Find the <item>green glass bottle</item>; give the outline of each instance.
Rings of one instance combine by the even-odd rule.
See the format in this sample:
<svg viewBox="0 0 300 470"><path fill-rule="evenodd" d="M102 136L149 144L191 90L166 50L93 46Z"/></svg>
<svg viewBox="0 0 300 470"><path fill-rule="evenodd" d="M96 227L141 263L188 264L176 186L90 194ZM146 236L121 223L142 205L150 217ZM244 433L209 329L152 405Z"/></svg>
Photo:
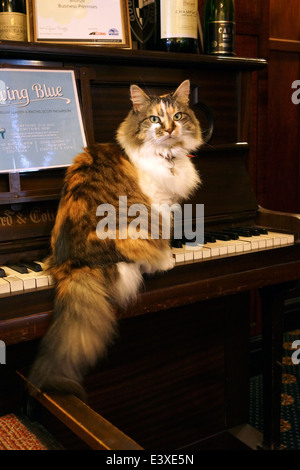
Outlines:
<svg viewBox="0 0 300 470"><path fill-rule="evenodd" d="M158 8L159 6L156 0L128 0L129 12L130 25L133 44L139 49L154 50L158 49L158 45L160 38L159 13Z"/></svg>
<svg viewBox="0 0 300 470"><path fill-rule="evenodd" d="M198 42L198 0L160 0L160 49L169 52L182 52L193 53L197 52Z"/></svg>
<svg viewBox="0 0 300 470"><path fill-rule="evenodd" d="M204 12L204 53L213 55L234 56L235 54L235 9L234 0L206 0Z"/></svg>
<svg viewBox="0 0 300 470"><path fill-rule="evenodd" d="M26 9L25 0L0 0L0 40L27 41L27 30Z"/></svg>

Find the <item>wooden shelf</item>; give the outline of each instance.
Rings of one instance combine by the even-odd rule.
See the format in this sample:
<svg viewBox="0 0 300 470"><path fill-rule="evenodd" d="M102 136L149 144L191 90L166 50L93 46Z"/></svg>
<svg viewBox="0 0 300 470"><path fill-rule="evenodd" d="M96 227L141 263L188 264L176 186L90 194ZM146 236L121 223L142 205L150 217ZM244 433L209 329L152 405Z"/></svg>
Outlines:
<svg viewBox="0 0 300 470"><path fill-rule="evenodd" d="M74 63L74 59L78 61L89 62L93 61L97 58L101 59L103 63L115 62L116 60L127 63L134 62L140 62L144 65L154 65L158 67L160 63L164 63L168 61L169 65L181 63L184 64L189 64L193 63L196 67L216 67L223 65L227 67L251 70L255 70L266 67L266 63L265 59L234 57L216 57L202 54L170 53L159 51L130 50L106 48L99 46L92 46L64 45L58 44L54 45L45 43L28 43L12 41L0 41L0 49L2 60L6 57L9 59L22 57L23 60L46 60L65 61L70 60Z"/></svg>

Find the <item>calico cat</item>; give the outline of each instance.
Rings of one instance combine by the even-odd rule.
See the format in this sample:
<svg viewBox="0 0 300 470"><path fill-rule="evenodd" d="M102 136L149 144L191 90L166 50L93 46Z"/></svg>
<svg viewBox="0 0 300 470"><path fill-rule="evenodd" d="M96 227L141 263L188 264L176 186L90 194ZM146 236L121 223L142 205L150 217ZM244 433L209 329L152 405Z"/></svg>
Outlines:
<svg viewBox="0 0 300 470"><path fill-rule="evenodd" d="M149 96L135 84L129 88L133 107L117 132L117 143L94 144L78 155L67 171L61 199L51 239L51 254L47 261L48 269L56 283L56 295L52 322L41 343L38 355L30 373L29 381L42 390L74 394L85 400L82 379L105 352L109 343L115 338L116 324L116 309L125 307L136 298L143 281L143 274L171 269L174 265L169 240L162 237L154 239L147 233L140 237L121 236L120 227L116 228L115 237L100 236L96 229L99 219L97 208L103 203L115 208L117 219L120 215L119 196L126 196L128 208L134 204L144 204L150 214L152 204L172 204L180 202L190 196L200 183L200 178L188 155L202 144L200 125L189 105L190 82L186 79L173 93L162 96ZM132 218L128 217L127 235Z"/></svg>

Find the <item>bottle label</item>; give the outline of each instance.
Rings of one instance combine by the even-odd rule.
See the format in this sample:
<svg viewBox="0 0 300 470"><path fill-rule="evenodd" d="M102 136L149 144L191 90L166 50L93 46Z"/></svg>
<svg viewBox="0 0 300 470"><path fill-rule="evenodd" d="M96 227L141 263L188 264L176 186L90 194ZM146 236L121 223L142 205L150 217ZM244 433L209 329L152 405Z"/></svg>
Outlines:
<svg viewBox="0 0 300 470"><path fill-rule="evenodd" d="M152 0L129 0L128 2L129 8L130 24L132 36L132 40L137 40L140 47L146 46L148 42L151 42L150 46L154 47L156 27L157 17L156 3Z"/></svg>
<svg viewBox="0 0 300 470"><path fill-rule="evenodd" d="M208 29L207 31L208 37L207 41L209 54L234 54L235 46L234 48L235 28L235 23L228 21L214 21L207 24Z"/></svg>
<svg viewBox="0 0 300 470"><path fill-rule="evenodd" d="M170 38L190 38L197 39L198 9L198 0L161 0L161 39Z"/></svg>
<svg viewBox="0 0 300 470"><path fill-rule="evenodd" d="M0 12L0 40L27 41L27 30L26 15L22 13L10 12Z"/></svg>

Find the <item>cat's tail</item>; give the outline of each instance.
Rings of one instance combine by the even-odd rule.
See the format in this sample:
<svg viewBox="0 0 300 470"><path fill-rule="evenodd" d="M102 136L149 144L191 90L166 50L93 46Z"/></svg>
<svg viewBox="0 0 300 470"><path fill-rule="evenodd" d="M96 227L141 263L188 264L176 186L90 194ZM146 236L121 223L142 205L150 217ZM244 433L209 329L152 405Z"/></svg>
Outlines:
<svg viewBox="0 0 300 470"><path fill-rule="evenodd" d="M40 390L74 394L85 400L85 393L81 383L83 377L104 353L108 344L114 338L116 321L114 309L108 298L107 287L107 274L100 268L85 267L70 269L66 266L62 266L56 269L55 276L57 283L57 292L55 303L53 320L46 334L42 339L38 355L27 380Z"/></svg>

